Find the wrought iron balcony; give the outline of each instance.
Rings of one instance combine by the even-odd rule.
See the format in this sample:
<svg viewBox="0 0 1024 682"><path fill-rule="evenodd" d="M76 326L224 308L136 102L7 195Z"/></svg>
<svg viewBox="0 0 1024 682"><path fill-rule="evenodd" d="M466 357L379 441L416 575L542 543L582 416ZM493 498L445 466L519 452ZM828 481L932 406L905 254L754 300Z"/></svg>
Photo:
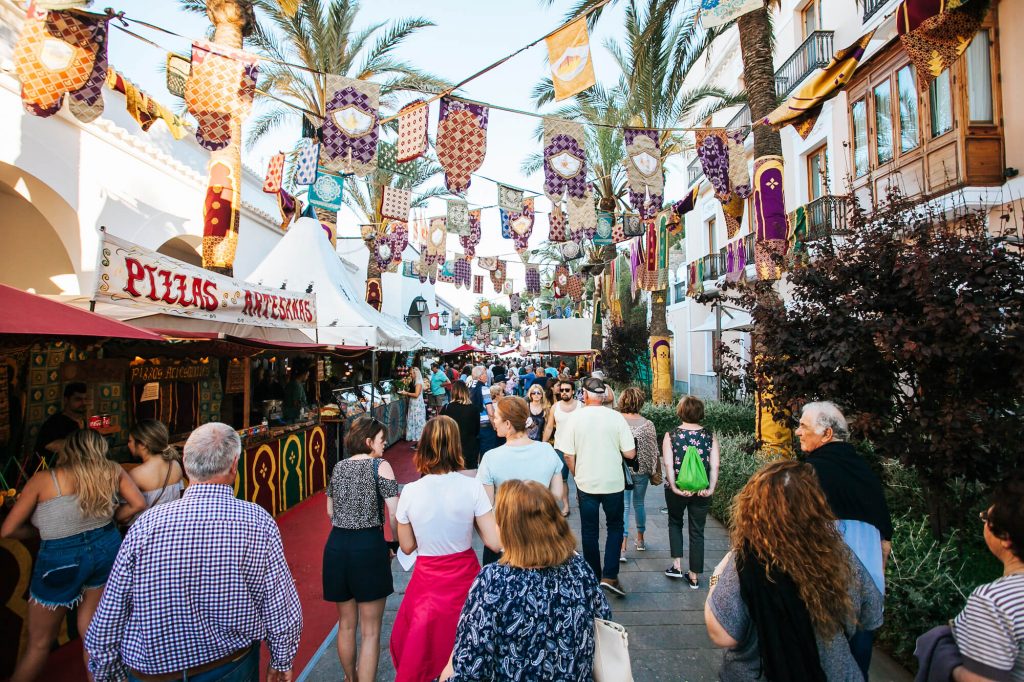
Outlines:
<svg viewBox="0 0 1024 682"><path fill-rule="evenodd" d="M807 242L835 236L844 236L850 233L847 223L847 217L849 206L849 198L845 196L835 196L827 195L813 201L805 206L805 210L807 222Z"/></svg>
<svg viewBox="0 0 1024 682"><path fill-rule="evenodd" d="M755 247L756 239L756 234L752 232L746 235L742 239L744 246L744 252L746 255L746 263L749 264L754 262Z"/></svg>
<svg viewBox="0 0 1024 682"><path fill-rule="evenodd" d="M751 124L751 115L749 107L750 106L744 105L733 117L726 126L727 129L732 129L746 126Z"/></svg>
<svg viewBox="0 0 1024 682"><path fill-rule="evenodd" d="M867 23L881 8L887 4L891 0L861 0L864 8L863 17L863 23Z"/></svg>
<svg viewBox="0 0 1024 682"><path fill-rule="evenodd" d="M703 257L703 278L705 281L718 279L726 274L726 257L720 253L709 254Z"/></svg>
<svg viewBox="0 0 1024 682"><path fill-rule="evenodd" d="M775 74L777 97L785 98L809 75L817 69L825 67L833 57L833 31L813 31Z"/></svg>
<svg viewBox="0 0 1024 682"><path fill-rule="evenodd" d="M688 166L688 187L691 187L699 181L703 175L703 169L699 158L695 158Z"/></svg>

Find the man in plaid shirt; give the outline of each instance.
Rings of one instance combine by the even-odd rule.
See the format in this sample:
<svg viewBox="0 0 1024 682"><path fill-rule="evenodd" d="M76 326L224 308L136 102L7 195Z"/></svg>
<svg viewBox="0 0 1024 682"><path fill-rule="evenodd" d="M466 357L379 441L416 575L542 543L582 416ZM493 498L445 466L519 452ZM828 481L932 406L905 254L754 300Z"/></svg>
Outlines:
<svg viewBox="0 0 1024 682"><path fill-rule="evenodd" d="M183 465L190 482L181 500L156 506L139 517L122 544L101 601L85 639L89 669L96 682L118 681L167 682L180 679L234 682L259 680L259 643L266 640L270 653L269 682L289 682L302 628L301 606L284 554L279 531L272 517L258 505L237 499L233 489L241 451L239 435L227 424L209 423L196 428L185 444Z"/></svg>

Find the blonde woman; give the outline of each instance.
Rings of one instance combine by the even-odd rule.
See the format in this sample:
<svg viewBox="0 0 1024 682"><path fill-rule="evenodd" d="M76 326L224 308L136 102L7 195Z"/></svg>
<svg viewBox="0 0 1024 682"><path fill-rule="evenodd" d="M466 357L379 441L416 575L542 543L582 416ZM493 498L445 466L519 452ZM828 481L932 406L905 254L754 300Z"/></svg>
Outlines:
<svg viewBox="0 0 1024 682"><path fill-rule="evenodd" d="M144 420L139 422L129 431L128 446L130 453L135 457L142 460L142 464L132 469L129 475L138 487L146 501L147 508L180 499L184 488L183 472L178 451L169 444L169 433L167 427L159 420Z"/></svg>
<svg viewBox="0 0 1024 682"><path fill-rule="evenodd" d="M426 406L424 400L424 382L419 367L413 366L409 372L411 390L398 392L400 396L408 397L406 440L415 442L420 439L426 420Z"/></svg>
<svg viewBox="0 0 1024 682"><path fill-rule="evenodd" d="M529 411L529 420L526 433L530 439L541 442L546 431L545 427L550 411L551 405L544 389L538 384L534 384L527 392L527 400Z"/></svg>
<svg viewBox="0 0 1024 682"><path fill-rule="evenodd" d="M42 541L33 569L28 610L28 644L11 678L12 682L27 682L36 679L43 669L52 645L69 609L77 606L77 626L80 633L86 632L98 605L121 543L114 521L124 522L146 508L145 499L134 482L118 464L107 459L108 446L102 436L93 430L80 430L68 436L54 468L38 472L29 480L0 528L0 536L7 538L29 538L34 534L28 523L37 529ZM118 506L116 500L118 494L126 501Z"/></svg>

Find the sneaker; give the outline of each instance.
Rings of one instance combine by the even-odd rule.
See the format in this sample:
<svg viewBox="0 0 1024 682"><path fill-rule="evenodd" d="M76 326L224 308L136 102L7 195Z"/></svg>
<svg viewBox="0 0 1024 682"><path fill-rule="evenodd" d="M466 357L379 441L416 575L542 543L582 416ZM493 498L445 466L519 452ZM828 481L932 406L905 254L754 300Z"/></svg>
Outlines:
<svg viewBox="0 0 1024 682"><path fill-rule="evenodd" d="M626 593L617 579L609 579L605 578L600 581L600 587L621 597L626 596Z"/></svg>
<svg viewBox="0 0 1024 682"><path fill-rule="evenodd" d="M667 506L660 508L660 513L665 514L669 513L668 512L668 510Z"/></svg>
<svg viewBox="0 0 1024 682"><path fill-rule="evenodd" d="M636 550L639 551L646 551L647 547L646 546L645 540L641 540L636 542Z"/></svg>
<svg viewBox="0 0 1024 682"><path fill-rule="evenodd" d="M668 577L675 579L679 579L683 578L683 574L680 569L677 568L673 565L664 571L664 574Z"/></svg>
<svg viewBox="0 0 1024 682"><path fill-rule="evenodd" d="M627 563L628 559L627 558L624 554L620 554L619 562L622 563Z"/></svg>
<svg viewBox="0 0 1024 682"><path fill-rule="evenodd" d="M691 576L688 573L686 577L690 589L695 590L699 589L699 579Z"/></svg>

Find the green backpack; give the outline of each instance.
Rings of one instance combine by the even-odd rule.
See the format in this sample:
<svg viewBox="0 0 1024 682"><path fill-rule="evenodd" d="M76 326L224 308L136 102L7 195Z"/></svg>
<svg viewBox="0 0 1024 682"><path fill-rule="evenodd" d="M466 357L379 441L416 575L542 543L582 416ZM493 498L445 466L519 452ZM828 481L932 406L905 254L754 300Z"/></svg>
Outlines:
<svg viewBox="0 0 1024 682"><path fill-rule="evenodd" d="M676 480L676 484L679 489L684 491L697 492L709 488L709 481L705 467L701 459L699 452L695 446L689 445L686 449Z"/></svg>

